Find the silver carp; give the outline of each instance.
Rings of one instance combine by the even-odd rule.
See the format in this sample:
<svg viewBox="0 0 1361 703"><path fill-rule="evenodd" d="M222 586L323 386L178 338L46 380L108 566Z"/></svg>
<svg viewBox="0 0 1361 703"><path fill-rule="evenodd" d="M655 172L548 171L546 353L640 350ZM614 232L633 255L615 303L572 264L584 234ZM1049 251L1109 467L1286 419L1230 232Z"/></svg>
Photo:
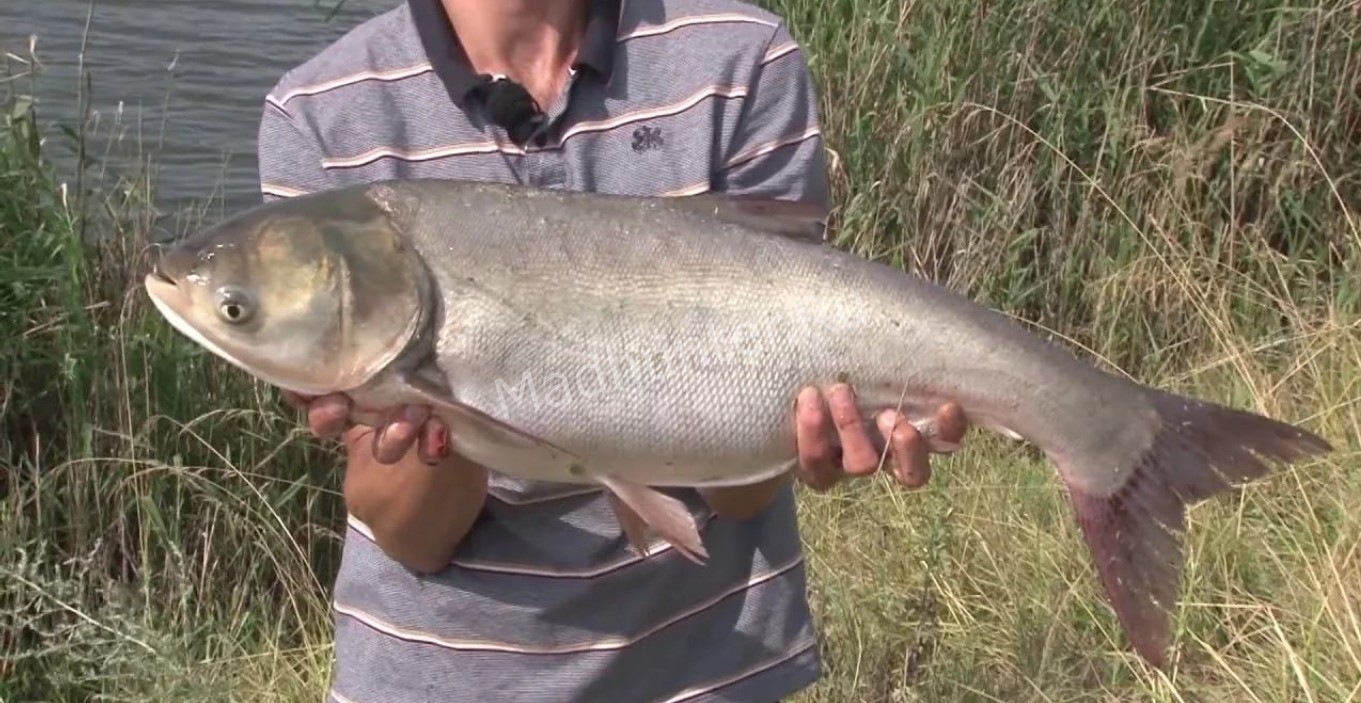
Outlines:
<svg viewBox="0 0 1361 703"><path fill-rule="evenodd" d="M1331 451L1327 441L1291 424L1152 388L1108 373L943 286L821 243L823 212L802 204L710 194L680 198L607 195L446 180L408 180L355 185L256 206L162 249L144 287L158 310L179 332L260 380L301 393L346 392L355 402L354 420L369 425L395 404L426 403L448 422L453 449L496 472L527 479L602 485L632 546L642 549L641 529L651 528L696 563L707 557L694 520L681 502L657 488L742 485L773 477L796 465L792 400L803 386L850 382L866 415L895 407L925 432L941 403L956 401L972 424L1034 443L1056 466L1110 602L1137 652L1154 665L1163 664L1183 560L1181 538L1187 506L1266 475L1269 465Z"/></svg>

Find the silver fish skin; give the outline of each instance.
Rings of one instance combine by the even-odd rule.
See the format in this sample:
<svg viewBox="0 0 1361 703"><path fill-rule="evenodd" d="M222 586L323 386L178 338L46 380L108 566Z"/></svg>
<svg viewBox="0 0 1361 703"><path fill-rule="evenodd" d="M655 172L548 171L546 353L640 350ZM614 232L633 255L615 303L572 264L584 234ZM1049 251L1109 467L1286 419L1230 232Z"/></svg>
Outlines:
<svg viewBox="0 0 1361 703"><path fill-rule="evenodd" d="M219 356L271 384L306 393L345 391L356 401L355 420L368 423L399 403L428 403L449 422L454 449L495 471L520 478L601 485L607 489L630 543L640 548L649 527L697 563L707 556L693 519L677 500L655 489L750 484L787 471L797 463L791 403L802 386L850 382L865 414L896 407L926 432L940 405L958 402L971 424L1032 442L1049 457L1061 477L1107 596L1137 653L1156 666L1164 664L1183 557L1180 538L1187 506L1266 475L1272 462L1293 461L1332 450L1325 440L1291 424L1152 388L1107 372L945 287L821 243L821 212L793 203L709 195L678 198L616 196L448 180L406 180L352 186L257 206L164 249L145 286L156 307L180 331Z"/></svg>

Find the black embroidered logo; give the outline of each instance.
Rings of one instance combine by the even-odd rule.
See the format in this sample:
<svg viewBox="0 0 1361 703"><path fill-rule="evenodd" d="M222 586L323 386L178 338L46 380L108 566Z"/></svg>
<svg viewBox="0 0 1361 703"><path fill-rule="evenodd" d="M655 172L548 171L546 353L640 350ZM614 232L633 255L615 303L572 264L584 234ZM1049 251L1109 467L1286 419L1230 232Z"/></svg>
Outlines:
<svg viewBox="0 0 1361 703"><path fill-rule="evenodd" d="M662 136L662 132L660 128L648 126L641 126L633 132L632 148L636 153L658 148L664 145L664 140Z"/></svg>

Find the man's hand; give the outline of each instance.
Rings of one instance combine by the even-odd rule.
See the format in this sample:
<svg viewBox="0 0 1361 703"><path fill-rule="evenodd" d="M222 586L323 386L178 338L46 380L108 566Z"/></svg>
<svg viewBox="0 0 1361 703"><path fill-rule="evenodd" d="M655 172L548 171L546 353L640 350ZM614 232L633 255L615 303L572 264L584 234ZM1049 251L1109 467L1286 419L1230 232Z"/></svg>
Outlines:
<svg viewBox="0 0 1361 703"><path fill-rule="evenodd" d="M343 491L347 511L369 527L377 544L390 557L418 573L436 573L447 568L458 547L475 522L486 500L488 485L488 471L450 451L446 426L423 405L395 409L373 428L349 422L351 400L343 394L331 394L313 399L284 391L285 403L306 412L309 429L319 437L342 437L346 447L346 467Z"/></svg>
<svg viewBox="0 0 1361 703"><path fill-rule="evenodd" d="M428 464L434 464L449 456L448 430L440 419L432 415L428 406L408 405L394 410L373 430L372 443L373 456L380 463L389 465L396 464L415 446L421 460ZM315 436L327 438L339 437L353 426L348 417L352 406L349 397L341 393L310 397L287 391L282 391L285 402L292 407L306 413L309 429Z"/></svg>
<svg viewBox="0 0 1361 703"><path fill-rule="evenodd" d="M826 491L848 476L857 477L870 475L878 469L881 454L872 440L859 411L853 390L847 384L837 384L828 389L825 407L822 395L816 388L805 388L796 399L796 439L799 457L798 474L800 479L814 490ZM914 489L924 486L930 478L929 453L948 453L956 450L968 428L967 420L958 404L948 403L940 408L936 417L934 437L927 439L912 424L890 409L876 417L877 430L886 441L891 457L894 476L901 485Z"/></svg>
<svg viewBox="0 0 1361 703"><path fill-rule="evenodd" d="M869 476L876 471L880 462L880 451L872 440L849 386L837 383L828 390L824 407L823 396L815 387L804 388L796 400L796 440L799 462L794 473L813 490L826 492L845 477ZM891 410L881 413L876 419L877 430L890 451L894 476L902 486L915 489L924 486L930 478L929 454L955 452L968 428L967 420L958 404L948 403L940 408L935 419L935 431L930 438L925 437L910 423ZM766 509L789 477L787 473L763 482L749 485L704 489L700 491L712 509L721 516L742 520L749 519Z"/></svg>

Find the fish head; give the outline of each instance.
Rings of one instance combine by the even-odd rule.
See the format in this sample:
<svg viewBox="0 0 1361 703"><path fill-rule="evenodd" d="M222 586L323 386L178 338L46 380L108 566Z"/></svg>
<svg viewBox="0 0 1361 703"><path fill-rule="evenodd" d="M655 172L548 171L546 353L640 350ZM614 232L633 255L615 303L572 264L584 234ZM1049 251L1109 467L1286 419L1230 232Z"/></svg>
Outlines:
<svg viewBox="0 0 1361 703"><path fill-rule="evenodd" d="M285 389L310 395L352 390L378 374L407 348L427 318L428 278L417 256L403 243L390 212L357 190L345 190L273 202L254 208L172 244L160 247L143 285L156 308L175 329L219 357L265 381Z"/></svg>

